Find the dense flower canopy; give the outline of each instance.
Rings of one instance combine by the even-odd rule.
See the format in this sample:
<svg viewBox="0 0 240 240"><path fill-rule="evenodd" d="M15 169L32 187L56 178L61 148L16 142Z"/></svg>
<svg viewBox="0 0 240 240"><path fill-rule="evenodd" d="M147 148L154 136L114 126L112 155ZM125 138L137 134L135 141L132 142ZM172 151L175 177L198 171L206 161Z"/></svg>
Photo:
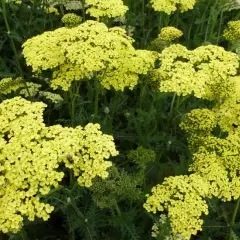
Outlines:
<svg viewBox="0 0 240 240"><path fill-rule="evenodd" d="M78 183L82 186L91 187L93 179L98 176L104 180L108 175L107 169L113 164L109 161L104 161L118 154L115 148L112 136L106 135L101 133L99 124L89 124L85 127L69 128L58 125L46 127L43 121L43 111L46 106L41 102L30 102L20 97L16 97L12 99L3 101L0 105L0 231L5 232L17 232L21 227L25 215L31 222L37 217L47 220L54 208L48 204L41 202L41 197L49 193L52 187L57 187L65 174L59 170L59 164L64 163L66 167L73 170L74 174L77 178Z"/></svg>
<svg viewBox="0 0 240 240"><path fill-rule="evenodd" d="M127 86L131 89L138 83L138 74L145 74L154 67L155 57L155 53L145 50L135 50L132 44L133 40L127 36L125 31L121 28L115 27L108 29L105 24L94 21L86 21L85 23L73 28L60 28L54 31L44 33L28 40L24 44L23 53L26 59L28 65L32 66L33 71L38 72L45 70L52 69L53 71L51 86L55 89L59 87L66 91L71 85L72 81L91 78L95 73L95 77L99 80L103 87L108 89L112 87L116 90L122 90Z"/></svg>

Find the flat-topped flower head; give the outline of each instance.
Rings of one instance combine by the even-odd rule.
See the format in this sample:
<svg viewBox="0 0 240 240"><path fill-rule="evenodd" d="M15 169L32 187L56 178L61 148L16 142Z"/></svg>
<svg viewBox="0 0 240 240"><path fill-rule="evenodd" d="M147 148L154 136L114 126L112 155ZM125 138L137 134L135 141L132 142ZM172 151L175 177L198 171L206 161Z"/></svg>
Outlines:
<svg viewBox="0 0 240 240"><path fill-rule="evenodd" d="M174 235L180 234L186 239L190 239L191 235L196 235L197 231L202 230L203 219L202 221L201 216L204 214L208 214L208 207L206 202L204 199L208 194L208 182L201 177L196 174L193 174L189 176L178 176L165 178L163 183L152 188L152 195L148 196L146 203L145 202L144 207L148 212L152 212L154 213L164 211L168 211L168 216L170 220L170 224Z"/></svg>
<svg viewBox="0 0 240 240"><path fill-rule="evenodd" d="M121 0L86 0L86 3L88 6L89 7L86 12L90 14L91 16L96 18L98 19L102 17L114 18L123 16L126 12L128 9L128 7L124 5L123 1Z"/></svg>
<svg viewBox="0 0 240 240"><path fill-rule="evenodd" d="M158 36L159 39L165 41L172 41L176 39L181 37L183 34L184 33L180 30L174 27L170 26L162 28L159 35Z"/></svg>
<svg viewBox="0 0 240 240"><path fill-rule="evenodd" d="M225 29L224 34L223 35L225 39L231 41L236 40L240 40L240 20L236 20L238 21L232 21L228 22L228 23L227 29Z"/></svg>
<svg viewBox="0 0 240 240"><path fill-rule="evenodd" d="M184 96L192 94L198 98L213 100L220 102L229 97L232 87L232 82L229 78L237 74L237 71L239 67L239 59L237 55L231 52L225 51L224 48L212 45L204 46L199 47L191 51L179 44L174 44L169 47L164 49L160 55L159 59L160 61L160 67L154 70L152 74L153 81L160 91L165 92L174 92L178 95L182 95Z"/></svg>
<svg viewBox="0 0 240 240"><path fill-rule="evenodd" d="M193 8L196 2L196 0L152 0L150 1L155 11L162 11L170 15L173 12L177 10L181 11L179 12L184 12L189 10Z"/></svg>
<svg viewBox="0 0 240 240"><path fill-rule="evenodd" d="M108 168L113 164L107 159L118 154L113 141L113 137L102 133L98 124L89 124L84 127L71 128L63 127L59 125L48 127L43 123L43 111L46 105L41 102L30 102L20 97L16 97L12 99L3 101L0 105L0 231L5 233L10 232L14 233L19 231L23 224L23 218L26 217L32 222L36 217L41 218L46 222L54 208L48 204L41 201L42 198L49 193L52 188L57 188L64 176L64 174L59 166L63 162L67 168L73 169L79 185L86 187L90 187L94 178L98 176L104 180L108 175Z"/></svg>
<svg viewBox="0 0 240 240"><path fill-rule="evenodd" d="M82 22L82 18L79 16L73 13L68 13L64 15L61 20L67 28L68 27L74 27L78 25Z"/></svg>
<svg viewBox="0 0 240 240"><path fill-rule="evenodd" d="M24 44L23 53L28 65L32 66L33 71L38 72L49 70L53 71L51 86L55 89L59 87L66 91L68 90L74 80L87 80L93 76L101 83L103 87L108 89L112 87L116 90L122 90L126 87L131 89L137 84L138 80L139 74L145 74L154 67L154 63L156 58L153 52L142 50L135 50L132 45L133 39L127 36L125 30L119 27L109 28L109 30L105 24L94 21L87 21L77 27L69 28L60 28L54 31L44 33L28 40Z"/></svg>

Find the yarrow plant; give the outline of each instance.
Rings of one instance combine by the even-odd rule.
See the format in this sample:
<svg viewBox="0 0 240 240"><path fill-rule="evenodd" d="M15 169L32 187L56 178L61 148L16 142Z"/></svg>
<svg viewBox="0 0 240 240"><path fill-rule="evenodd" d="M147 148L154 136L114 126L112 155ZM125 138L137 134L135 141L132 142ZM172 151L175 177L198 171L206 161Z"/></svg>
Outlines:
<svg viewBox="0 0 240 240"><path fill-rule="evenodd" d="M240 180L238 174L240 170L239 159L239 112L239 76L230 77L237 74L239 66L239 60L236 54L225 51L221 48L213 46L200 47L190 52L185 48L179 45L172 45L161 53L162 61L158 70L164 87L164 82L169 77L169 84L165 90L175 92L179 95L183 95L192 94L199 98L210 100L215 102L213 109L195 109L186 115L185 119L181 124L181 128L189 134L188 139L189 147L192 153L192 163L189 168L190 175L170 177L166 178L162 184L157 186L152 189L152 195L148 197L144 206L149 212L154 212L167 210L170 220L170 224L174 234L181 234L185 239L190 239L192 235L196 235L198 231L202 230L203 220L199 218L204 214L208 214L208 208L206 200L215 197L225 201L237 200L240 196ZM180 82L176 81L176 85L172 83L178 79L180 72L185 72L184 76L189 76L194 76L199 80L192 85L189 81L186 85L187 78L182 86L183 76ZM228 132L226 137L215 136L214 131L219 128L221 132ZM229 57L232 59L231 65L227 65ZM182 50L178 54L178 48ZM174 64L174 59L178 59ZM186 91L186 86L190 89ZM189 71L189 75L185 71Z"/></svg>
<svg viewBox="0 0 240 240"><path fill-rule="evenodd" d="M240 180L240 130L240 61L239 7L238 0L151 0L147 1L111 0L2 0L0 4L0 155L0 239L118 239L188 240L193 239L221 239L234 240L239 238Z"/></svg>
<svg viewBox="0 0 240 240"><path fill-rule="evenodd" d="M199 47L192 51L179 44L174 44L163 50L159 56L160 64L159 68L152 71L152 77L155 87L164 92L174 92L179 96L184 96L192 94L198 98L213 100L220 100L229 96L229 91L232 87L232 82L227 79L232 76L236 75L239 64L238 56L234 53L225 51L222 47L211 45Z"/></svg>
<svg viewBox="0 0 240 240"><path fill-rule="evenodd" d="M104 88L109 89L112 87L116 90L122 90L126 87L133 89L138 82L139 74L145 74L154 67L155 57L155 53L145 50L135 50L132 44L133 40L127 36L125 31L122 28L116 27L108 29L104 24L89 20L77 27L71 28L60 28L51 32L47 32L26 41L23 46L23 53L28 65L32 67L33 71L39 73L45 70L53 70L51 85L54 89L59 87L66 91L68 90L74 80L80 80L92 78L94 74Z"/></svg>
<svg viewBox="0 0 240 240"><path fill-rule="evenodd" d="M5 233L8 232L17 232L22 227L23 221L23 217L27 217L31 221L38 217L46 221L54 208L48 204L41 201L41 198L49 193L50 189L58 187L65 174L59 168L60 163L64 163L66 167L73 170L78 182L80 186L91 187L93 179L97 176L104 179L108 176L107 169L113 164L109 161L104 161L118 154L111 136L102 133L98 124L89 124L83 128L79 126L75 129L71 128L64 128L58 124L47 128L43 122L43 111L46 105L41 102L32 103L20 97L16 97L12 99L3 101L0 105L0 174L0 210L1 214L0 221L0 230Z"/></svg>
<svg viewBox="0 0 240 240"><path fill-rule="evenodd" d="M160 34L158 36L159 39L165 41L171 41L181 37L183 35L182 31L174 27L168 26L169 27L162 28Z"/></svg>
<svg viewBox="0 0 240 240"><path fill-rule="evenodd" d="M127 12L128 8L129 7L125 6L122 0L86 0L86 4L88 5L88 8L86 12L90 14L93 18L94 17L98 19L102 17L114 18L123 16Z"/></svg>
<svg viewBox="0 0 240 240"><path fill-rule="evenodd" d="M158 11L162 11L170 15L170 14L178 9L179 10L182 12L192 9L194 9L193 8L195 4L196 0L170 0L172 1L164 0L151 0L151 3L154 9L154 10Z"/></svg>
<svg viewBox="0 0 240 240"><path fill-rule="evenodd" d="M61 20L67 28L68 27L74 27L78 25L82 22L82 18L79 16L73 13L68 13L64 15Z"/></svg>
<svg viewBox="0 0 240 240"><path fill-rule="evenodd" d="M223 35L225 39L231 41L236 40L240 40L240 20L236 21L232 21L228 22L228 26L225 30Z"/></svg>

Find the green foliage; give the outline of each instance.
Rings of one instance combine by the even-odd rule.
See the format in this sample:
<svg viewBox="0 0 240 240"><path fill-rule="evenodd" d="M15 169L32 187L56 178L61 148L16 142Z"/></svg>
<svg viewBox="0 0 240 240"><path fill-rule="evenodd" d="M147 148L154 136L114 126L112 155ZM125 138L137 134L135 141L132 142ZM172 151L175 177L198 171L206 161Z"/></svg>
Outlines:
<svg viewBox="0 0 240 240"><path fill-rule="evenodd" d="M159 216L146 212L143 206L152 187L162 183L171 176L189 175L189 168L194 162L194 140L189 137L194 131L198 147L210 152L213 142L208 139L199 139L210 135L219 141L225 143L230 134L223 130L220 125L236 130L239 121L237 91L233 98L221 105L225 99L218 96L230 96L232 85L225 87L226 79L221 78L225 73L225 67L236 68L236 72L228 75L239 75L238 60L227 60L219 67L221 55L220 48L215 47L216 64L211 73L207 64L213 64L211 57L205 60L205 55L212 53L212 45L218 45L224 51L235 53L240 57L240 39L228 40L224 38L224 32L230 21L240 21L240 0L198 0L192 10L182 11L177 3L175 12L154 11L153 0L126 0L117 2L102 0L102 8L94 9L94 1L89 1L91 6L87 5L85 0L31 0L13 1L0 0L0 103L19 95L32 102L44 102L47 106L43 116L46 127L59 124L66 128L83 126L89 123L99 123L103 132L112 135L120 156L111 158L112 166L108 170L107 179L94 178L91 188L79 187L71 169L67 170L60 163L59 170L65 174L58 188L52 188L47 196L40 195L41 201L54 207L54 211L47 222L37 218L34 222L23 219L24 227L17 233L0 234L0 239L47 240L75 240L79 239L94 240L145 240L154 238L160 240L184 239L180 235L173 232L171 218L166 210ZM22 53L24 42L38 35L56 36L54 31L61 27L67 26L68 30L60 30L64 33L70 33L71 29L96 18L105 24L105 34L96 33L98 26L93 31L96 37L90 45L99 55L95 59L81 47L88 40L77 37L77 31L72 34L62 34L61 41L56 41L48 51L44 52L42 60L52 60L53 47L62 45L58 49L65 59L67 65L69 60L66 56L69 52L76 57L71 66L76 66L76 60L89 58L93 68L87 71L81 61L83 79L76 79L70 74L70 87L66 92L62 89L53 90L50 85L53 71L57 72L62 67L60 58L57 66L43 71L32 72L32 67L27 65ZM214 197L206 198L209 214L203 217L202 231L198 231L191 239L208 240L240 240L240 223L239 206L237 201L223 202ZM218 91L214 87L214 102L198 98L194 91L199 89L210 79L215 83L218 73L221 73ZM169 89L181 86L185 87L196 80L195 89L185 96L172 91L162 92L158 84L164 80L169 80ZM188 56L183 54L183 49L174 60L174 64L168 61L174 47L173 43L180 44L186 47ZM97 47L102 46L109 54L93 75L95 63L102 57ZM116 91L112 88L106 89L97 84L107 76L109 82L115 80L114 84ZM190 75L184 79L187 72L177 66L181 63L184 67L190 58L190 64L184 69L204 73L203 75ZM219 105L223 107L215 120L220 122L204 128L212 120L212 116L220 109ZM212 114L194 115L192 109L204 109ZM121 55L114 54L113 48L117 54L120 49L134 49L132 59L129 51L123 51ZM177 28L184 34L177 33L178 39L171 38L171 32ZM146 49L152 53L151 65L145 67L150 55L143 54ZM164 32L164 40L158 37L161 30L170 27L170 33ZM129 83L133 89L121 87L120 81ZM161 74L157 81L152 81L158 69ZM173 82L173 77L180 75L182 82ZM107 35L112 28L112 38L107 44ZM162 70L163 56L166 56L166 69ZM2 195L1 171L0 176L0 208ZM116 37L123 39L120 45L115 44ZM184 120L186 124L183 130L179 125ZM34 59L38 59L35 52L29 54ZM217 152L217 159L224 157L222 153ZM210 49L202 54L198 49ZM44 50L42 45L37 44L38 50ZM238 146L229 145L231 149L236 150ZM237 120L231 124L233 114ZM209 160L205 151L205 164ZM97 168L91 161L88 166ZM7 133L3 141L9 141ZM87 37L90 30L85 26ZM44 42L48 48L51 42ZM73 41L77 45L71 49ZM68 157L69 165L73 160ZM0 161L2 152L0 143ZM82 51L77 52L76 46ZM197 52L194 58L192 52ZM65 73L71 73L70 68ZM226 148L226 154L231 151ZM236 153L232 158L238 158ZM166 206L171 201L167 199ZM123 7L122 2L128 7Z"/></svg>

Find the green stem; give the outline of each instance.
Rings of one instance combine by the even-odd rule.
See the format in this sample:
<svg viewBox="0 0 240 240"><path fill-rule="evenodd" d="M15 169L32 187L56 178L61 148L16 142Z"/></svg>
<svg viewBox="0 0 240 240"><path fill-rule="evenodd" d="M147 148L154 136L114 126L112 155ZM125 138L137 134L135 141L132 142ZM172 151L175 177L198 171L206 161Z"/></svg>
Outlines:
<svg viewBox="0 0 240 240"><path fill-rule="evenodd" d="M94 107L94 120L97 121L98 119L99 103L99 102L100 86L97 80L96 81L95 88L95 92Z"/></svg>
<svg viewBox="0 0 240 240"><path fill-rule="evenodd" d="M216 44L218 45L220 37L222 24L223 20L223 11L221 11L220 15L220 19L218 31L217 41Z"/></svg>
<svg viewBox="0 0 240 240"><path fill-rule="evenodd" d="M18 55L16 47L14 42L12 38L10 37L9 36L10 42L10 44L12 49L14 53L14 55L19 72L19 73L22 78L26 89L28 93L29 97L31 97L31 95L28 87L26 82L24 78L24 74L19 61L18 59ZM8 37L11 33L11 31L10 26L8 22L6 8L5 0L2 0L2 13L4 21L7 31Z"/></svg>
<svg viewBox="0 0 240 240"><path fill-rule="evenodd" d="M85 0L80 1L82 2L82 15L83 21L84 23L86 19L85 8Z"/></svg>
<svg viewBox="0 0 240 240"><path fill-rule="evenodd" d="M144 48L146 40L145 42L145 0L142 0L142 13L141 11L142 18L141 16L142 24L141 22L142 28L142 32L143 36L142 41L142 48Z"/></svg>
<svg viewBox="0 0 240 240"><path fill-rule="evenodd" d="M171 104L170 111L170 118L172 118L173 111L173 107L176 99L176 93L174 93Z"/></svg>
<svg viewBox="0 0 240 240"><path fill-rule="evenodd" d="M235 225L235 220L239 209L240 203L240 198L239 198L236 203L233 213L230 224L230 231L229 238L227 239L232 240L233 236L233 231L232 229Z"/></svg>
<svg viewBox="0 0 240 240"><path fill-rule="evenodd" d="M117 203L116 202L115 207L116 211L118 216L121 217L121 211Z"/></svg>
<svg viewBox="0 0 240 240"><path fill-rule="evenodd" d="M79 210L76 204L73 196L71 192L71 190L65 188L64 190L68 195L70 199L70 203L73 208L80 219L85 220L85 218L81 211Z"/></svg>

